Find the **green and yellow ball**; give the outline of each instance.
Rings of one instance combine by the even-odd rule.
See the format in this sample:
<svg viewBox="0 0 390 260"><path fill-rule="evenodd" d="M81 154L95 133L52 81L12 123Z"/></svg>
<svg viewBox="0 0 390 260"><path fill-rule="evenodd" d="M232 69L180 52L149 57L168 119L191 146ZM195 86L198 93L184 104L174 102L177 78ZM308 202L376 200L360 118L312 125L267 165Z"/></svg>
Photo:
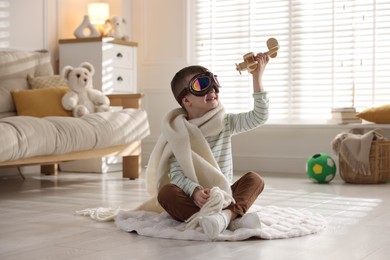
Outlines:
<svg viewBox="0 0 390 260"><path fill-rule="evenodd" d="M332 180L334 179L336 172L336 166L335 162L332 158L332 157L327 154L323 153L319 153L312 156L308 159L306 166L306 171L309 178L310 179L314 182L319 183L328 183Z"/></svg>

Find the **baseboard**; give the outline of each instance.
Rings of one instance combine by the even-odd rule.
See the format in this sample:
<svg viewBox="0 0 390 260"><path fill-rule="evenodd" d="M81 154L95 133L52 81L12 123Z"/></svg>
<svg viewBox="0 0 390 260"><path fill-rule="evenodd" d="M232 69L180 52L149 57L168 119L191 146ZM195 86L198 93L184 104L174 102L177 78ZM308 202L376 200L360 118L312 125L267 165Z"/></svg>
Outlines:
<svg viewBox="0 0 390 260"><path fill-rule="evenodd" d="M262 156L240 155L233 155L233 159L234 169L235 172L243 172L254 171L259 173L264 172L278 173L291 174L300 174L305 175L306 173L305 169L306 165L307 158L299 157L276 157Z"/></svg>

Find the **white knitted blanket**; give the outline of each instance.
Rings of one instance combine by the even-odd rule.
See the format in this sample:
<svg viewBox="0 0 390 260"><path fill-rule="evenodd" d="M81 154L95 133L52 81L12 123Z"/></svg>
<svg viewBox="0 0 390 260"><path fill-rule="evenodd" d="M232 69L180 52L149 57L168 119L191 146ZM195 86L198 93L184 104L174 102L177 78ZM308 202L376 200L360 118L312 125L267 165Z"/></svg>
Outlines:
<svg viewBox="0 0 390 260"><path fill-rule="evenodd" d="M202 208L199 212L194 215L184 223L175 220L165 212L160 213L140 210L124 210L108 208L99 208L80 210L75 214L87 216L97 221L110 221L114 220L118 228L127 232L135 232L141 235L153 237L176 239L197 240L210 240L200 227L199 220L204 216L210 215L220 211L234 201L231 195L222 190L217 187L211 188L211 195L210 199ZM287 238L308 235L318 232L325 228L326 224L325 220L321 215L317 215L305 210L300 210L289 208L281 208L273 206L260 207L258 206L252 206L250 210L257 213L261 221L261 228L257 229L250 229L242 228L234 231L226 230L220 234L217 240L243 240L252 237L256 237L264 239L274 239Z"/></svg>
<svg viewBox="0 0 390 260"><path fill-rule="evenodd" d="M326 226L326 221L322 216L312 213L306 210L299 210L291 208L283 208L272 206L259 207L254 205L250 210L257 212L261 220L261 228L257 229L250 229L242 228L234 231L226 230L217 237L217 241L233 241L244 240L252 237L256 237L262 239L278 239L298 237L312 234L322 231ZM206 241L210 240L198 225L195 229L185 229L186 223L179 222L171 218L166 212L160 213L141 211L120 211L115 219L115 223L118 228L127 232L135 232L143 236L172 239Z"/></svg>

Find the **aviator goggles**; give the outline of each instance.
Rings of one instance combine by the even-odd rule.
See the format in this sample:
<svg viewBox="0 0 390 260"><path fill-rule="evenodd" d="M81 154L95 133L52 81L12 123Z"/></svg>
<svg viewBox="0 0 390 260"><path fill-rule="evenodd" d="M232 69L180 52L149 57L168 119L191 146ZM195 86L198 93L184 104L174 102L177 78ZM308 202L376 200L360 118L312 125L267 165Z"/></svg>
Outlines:
<svg viewBox="0 0 390 260"><path fill-rule="evenodd" d="M219 92L220 85L217 79L217 76L210 72L203 72L205 73L198 74L191 79L188 86L188 91L192 94L196 96L203 96L207 94L213 88L214 88L216 93L220 93Z"/></svg>

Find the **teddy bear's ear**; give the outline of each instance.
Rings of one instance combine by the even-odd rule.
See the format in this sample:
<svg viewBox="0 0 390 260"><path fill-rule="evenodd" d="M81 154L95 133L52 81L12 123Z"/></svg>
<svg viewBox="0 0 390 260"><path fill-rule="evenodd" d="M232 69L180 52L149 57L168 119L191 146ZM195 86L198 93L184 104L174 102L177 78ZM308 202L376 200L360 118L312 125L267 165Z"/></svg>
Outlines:
<svg viewBox="0 0 390 260"><path fill-rule="evenodd" d="M68 79L69 75L69 74L73 69L73 67L68 65L69 66L65 66L62 70L61 74L63 78Z"/></svg>
<svg viewBox="0 0 390 260"><path fill-rule="evenodd" d="M80 67L87 69L90 73L92 75L94 75L94 68L92 64L88 62L84 62L80 64Z"/></svg>

